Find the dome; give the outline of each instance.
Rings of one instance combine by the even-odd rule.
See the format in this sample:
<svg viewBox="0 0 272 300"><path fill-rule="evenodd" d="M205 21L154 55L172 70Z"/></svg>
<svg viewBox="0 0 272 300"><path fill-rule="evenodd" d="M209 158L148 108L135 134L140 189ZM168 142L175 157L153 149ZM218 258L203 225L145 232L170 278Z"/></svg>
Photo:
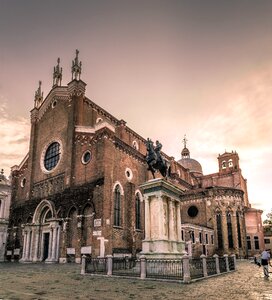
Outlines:
<svg viewBox="0 0 272 300"><path fill-rule="evenodd" d="M190 172L197 176L198 175L203 175L202 168L201 164L196 160L191 158L183 158L179 160L178 163L184 167L184 168L189 169Z"/></svg>
<svg viewBox="0 0 272 300"><path fill-rule="evenodd" d="M201 165L197 160L190 158L190 152L188 148L186 146L187 138L186 140L186 135L185 135L183 140L184 146L183 150L181 152L181 159L177 162L185 168L187 169L196 176L202 176L203 174Z"/></svg>

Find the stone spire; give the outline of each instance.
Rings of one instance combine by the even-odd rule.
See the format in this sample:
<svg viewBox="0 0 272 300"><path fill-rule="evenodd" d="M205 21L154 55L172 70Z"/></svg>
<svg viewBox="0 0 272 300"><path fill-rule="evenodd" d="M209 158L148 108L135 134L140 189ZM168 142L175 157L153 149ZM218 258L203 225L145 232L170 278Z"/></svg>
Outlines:
<svg viewBox="0 0 272 300"><path fill-rule="evenodd" d="M57 59L57 64L58 65L54 66L53 77L53 87L57 86L61 86L62 76L62 67L61 69L59 65L60 61L60 58Z"/></svg>
<svg viewBox="0 0 272 300"><path fill-rule="evenodd" d="M72 75L72 80L80 80L81 71L82 67L82 63L81 61L79 62L78 56L79 52L80 51L76 49L76 56L74 60L72 62L72 69L71 67Z"/></svg>
<svg viewBox="0 0 272 300"><path fill-rule="evenodd" d="M34 102L35 108L39 108L43 101L43 92L41 92L41 86L42 82L40 80L39 82L39 86L36 92L35 93L35 98Z"/></svg>

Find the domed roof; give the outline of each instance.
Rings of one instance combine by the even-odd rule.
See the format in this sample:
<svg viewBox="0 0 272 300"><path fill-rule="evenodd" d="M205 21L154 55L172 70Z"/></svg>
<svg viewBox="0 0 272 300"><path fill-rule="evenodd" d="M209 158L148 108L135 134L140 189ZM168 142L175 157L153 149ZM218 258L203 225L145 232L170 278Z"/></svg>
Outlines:
<svg viewBox="0 0 272 300"><path fill-rule="evenodd" d="M192 173L197 173L194 175L203 175L202 167L200 163L196 160L189 157L190 158L182 158L177 162L185 168L190 169L188 170Z"/></svg>
<svg viewBox="0 0 272 300"><path fill-rule="evenodd" d="M184 167L184 168L189 169L190 172L197 176L202 175L203 175L202 168L201 164L196 160L191 158L190 157L190 152L188 148L186 146L187 138L186 140L186 135L185 135L183 140L184 146L183 150L181 152L181 156L182 158L177 162Z"/></svg>

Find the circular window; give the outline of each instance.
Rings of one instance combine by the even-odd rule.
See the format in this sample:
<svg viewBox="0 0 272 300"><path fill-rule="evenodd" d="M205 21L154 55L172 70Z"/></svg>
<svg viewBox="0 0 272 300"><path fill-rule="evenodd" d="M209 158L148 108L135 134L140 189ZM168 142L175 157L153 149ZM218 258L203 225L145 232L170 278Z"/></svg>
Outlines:
<svg viewBox="0 0 272 300"><path fill-rule="evenodd" d="M58 142L54 142L50 144L45 153L44 160L44 166L47 171L51 171L54 167L55 168L59 161L60 157L60 145Z"/></svg>
<svg viewBox="0 0 272 300"><path fill-rule="evenodd" d="M195 206L191 206L189 207L187 212L190 217L192 217L192 218L197 216L198 212L198 208Z"/></svg>
<svg viewBox="0 0 272 300"><path fill-rule="evenodd" d="M82 162L83 164L87 164L91 159L91 153L89 150L87 151L84 153L83 152L82 158Z"/></svg>
<svg viewBox="0 0 272 300"><path fill-rule="evenodd" d="M55 99L52 103L51 107L54 108L55 108L55 107L57 103L57 101Z"/></svg>
<svg viewBox="0 0 272 300"><path fill-rule="evenodd" d="M26 182L26 178L23 178L21 181L21 186L22 188L25 187Z"/></svg>
<svg viewBox="0 0 272 300"><path fill-rule="evenodd" d="M133 174L131 170L132 169L126 168L125 173L126 177L129 181L132 180L133 176Z"/></svg>

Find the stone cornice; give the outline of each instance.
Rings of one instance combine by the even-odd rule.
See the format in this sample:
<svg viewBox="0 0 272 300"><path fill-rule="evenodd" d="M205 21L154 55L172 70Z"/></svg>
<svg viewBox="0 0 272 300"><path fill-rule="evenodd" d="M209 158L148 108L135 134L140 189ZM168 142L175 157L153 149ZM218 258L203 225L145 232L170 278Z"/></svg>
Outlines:
<svg viewBox="0 0 272 300"><path fill-rule="evenodd" d="M209 199L207 198L213 198L218 199L218 200L227 198L232 197L239 199L239 198L242 199L244 194L243 190L233 188L223 187L215 187L206 189L191 190L186 192L180 197L184 200L189 200L203 198Z"/></svg>

